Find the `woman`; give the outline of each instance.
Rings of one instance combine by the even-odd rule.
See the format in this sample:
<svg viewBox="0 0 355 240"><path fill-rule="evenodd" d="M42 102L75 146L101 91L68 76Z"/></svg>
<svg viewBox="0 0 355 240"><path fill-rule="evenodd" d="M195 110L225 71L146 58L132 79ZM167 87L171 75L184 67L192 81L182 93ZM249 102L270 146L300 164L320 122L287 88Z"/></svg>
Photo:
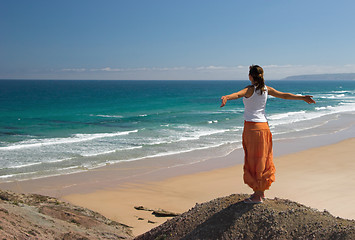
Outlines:
<svg viewBox="0 0 355 240"><path fill-rule="evenodd" d="M268 95L283 99L296 100L302 100L310 104L315 102L312 98L313 96L306 95L304 96L291 94L278 91L271 87L264 85L263 69L257 65L253 65L249 67L249 79L252 84L238 92L221 97L222 103L221 107L225 106L227 101L237 99L243 97L243 102L245 107L244 116L244 128L242 140L245 154L244 167L244 174L243 178L245 183L254 190L254 194L252 194L250 198L244 200L245 203L262 203L264 196L264 191L268 189L275 180L275 167L273 163L272 141L272 137L265 114L265 108Z"/></svg>

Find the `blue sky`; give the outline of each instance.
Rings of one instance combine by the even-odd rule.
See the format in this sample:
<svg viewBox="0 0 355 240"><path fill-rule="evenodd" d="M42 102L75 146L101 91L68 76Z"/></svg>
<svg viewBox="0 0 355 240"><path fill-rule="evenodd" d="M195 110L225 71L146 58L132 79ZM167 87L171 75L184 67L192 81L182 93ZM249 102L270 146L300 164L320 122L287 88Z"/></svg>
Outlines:
<svg viewBox="0 0 355 240"><path fill-rule="evenodd" d="M355 13L355 1L301 0L296 1L274 0L253 1L223 0L105 0L101 1L81 0L52 0L0 0L0 79L7 79L184 79L247 79L248 65L258 64L264 67L266 79L278 79L292 75L328 73L344 73L355 72Z"/></svg>

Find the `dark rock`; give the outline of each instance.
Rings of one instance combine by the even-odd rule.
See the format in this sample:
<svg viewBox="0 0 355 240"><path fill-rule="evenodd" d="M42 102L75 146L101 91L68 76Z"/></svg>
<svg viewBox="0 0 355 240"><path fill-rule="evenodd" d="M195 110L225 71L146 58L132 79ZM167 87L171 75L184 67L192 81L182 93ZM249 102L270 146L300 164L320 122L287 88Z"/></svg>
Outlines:
<svg viewBox="0 0 355 240"><path fill-rule="evenodd" d="M342 239L346 240L355 239L355 221L338 218L289 200L275 198L274 200L268 199L262 204L254 205L250 204L246 204L242 201L249 196L241 194L239 195L235 194L227 197L218 198L206 203L198 204L187 212L167 221L163 224L155 228L148 232L136 237L135 240L166 239L172 240L177 239L201 239L206 240L211 239L276 239Z"/></svg>
<svg viewBox="0 0 355 240"><path fill-rule="evenodd" d="M157 209L159 210L154 210L152 214L156 216L157 217L174 217L179 215L178 213L170 212L172 211L168 211L161 209Z"/></svg>
<svg viewBox="0 0 355 240"><path fill-rule="evenodd" d="M176 213L162 209L159 209L155 210L147 208L143 206L134 206L134 207L136 210L151 211L153 212L151 213L157 217L174 217L179 215L180 214Z"/></svg>
<svg viewBox="0 0 355 240"><path fill-rule="evenodd" d="M135 206L133 207L137 210L152 211L151 210L146 208L143 206Z"/></svg>

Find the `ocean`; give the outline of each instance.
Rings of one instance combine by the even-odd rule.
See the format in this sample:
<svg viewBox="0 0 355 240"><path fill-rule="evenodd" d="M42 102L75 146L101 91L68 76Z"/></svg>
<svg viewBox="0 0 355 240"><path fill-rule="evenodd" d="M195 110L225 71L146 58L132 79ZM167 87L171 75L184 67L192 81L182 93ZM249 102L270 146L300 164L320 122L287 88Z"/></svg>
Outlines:
<svg viewBox="0 0 355 240"><path fill-rule="evenodd" d="M192 152L205 149L204 155L199 158L224 156L236 149L241 148L241 136L243 128L243 104L241 99L229 101L225 107L220 108L221 96L233 93L248 85L250 81L141 81L29 80L0 80L0 182L15 181L86 171L110 164L126 161L143 161L149 158ZM310 105L302 101L282 100L269 96L266 112L274 140L298 138L328 134L346 128L343 124L328 126L344 115L355 115L355 81L278 81L266 81L266 84L279 90L296 94L313 95L317 103Z"/></svg>

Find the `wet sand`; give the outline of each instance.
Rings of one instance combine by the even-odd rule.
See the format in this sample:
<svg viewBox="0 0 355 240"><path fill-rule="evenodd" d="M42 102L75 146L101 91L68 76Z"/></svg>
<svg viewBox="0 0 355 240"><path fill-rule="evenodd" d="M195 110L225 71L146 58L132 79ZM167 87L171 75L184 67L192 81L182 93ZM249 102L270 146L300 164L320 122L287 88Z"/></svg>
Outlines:
<svg viewBox="0 0 355 240"><path fill-rule="evenodd" d="M71 191L61 196L61 199L99 212L105 216L133 227L133 234L138 235L164 222L167 218L155 217L150 212L136 210L133 206L142 206L152 209L163 209L181 213L188 210L197 203L208 201L218 197L224 196L234 193L253 193L242 181L242 164L237 164L213 170L213 166L208 168L202 169L197 173L189 173L187 166L184 174L168 178L152 178L147 180L126 182L116 187L112 185L91 188L74 193ZM355 196L355 176L353 172L355 168L355 138L351 138L335 144L318 147L277 157L274 160L277 169L276 181L266 193L266 198L287 198L320 210L325 209L335 216L351 219L355 219L355 208L352 201ZM242 157L241 151L236 151L223 158L224 163L231 164ZM190 165L196 167L201 165ZM165 174L169 176L169 171Z"/></svg>

